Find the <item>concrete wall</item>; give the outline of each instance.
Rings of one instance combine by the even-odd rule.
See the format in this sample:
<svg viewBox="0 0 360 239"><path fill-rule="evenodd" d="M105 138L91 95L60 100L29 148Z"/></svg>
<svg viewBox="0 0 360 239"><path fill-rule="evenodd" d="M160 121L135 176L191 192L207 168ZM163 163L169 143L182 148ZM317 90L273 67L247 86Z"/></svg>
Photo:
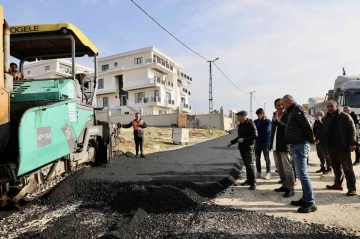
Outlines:
<svg viewBox="0 0 360 239"><path fill-rule="evenodd" d="M188 128L198 127L200 128L207 127L211 127L216 128L222 130L230 130L236 128L237 124L237 120L236 116L230 117L224 114L223 108L221 108L219 113L215 114L204 114L200 115L188 116ZM161 111L164 113L155 115L145 109L136 109L136 112L140 112L142 114L142 118L146 121L148 125L153 126L170 126L178 123L178 115L175 109L171 112L167 112ZM117 108L110 110L110 122L115 123L121 122L123 123L130 122L134 117L134 112L124 115L125 112L122 110L128 110L130 109ZM99 120L107 120L108 110L109 109L105 109L101 112L96 113ZM157 111L161 109L155 106L152 111ZM198 126L196 126L196 121L200 121L199 122Z"/></svg>
<svg viewBox="0 0 360 239"><path fill-rule="evenodd" d="M155 115L146 115L142 116L147 125L152 126L170 126L173 124L177 124L178 119L178 115L176 112L175 114ZM111 116L110 118L110 122L115 123L119 123L127 124L131 122L135 117L133 114L129 115L119 115ZM105 112L101 113L97 113L96 116L98 120L101 120L106 121L107 119L107 114L108 113Z"/></svg>

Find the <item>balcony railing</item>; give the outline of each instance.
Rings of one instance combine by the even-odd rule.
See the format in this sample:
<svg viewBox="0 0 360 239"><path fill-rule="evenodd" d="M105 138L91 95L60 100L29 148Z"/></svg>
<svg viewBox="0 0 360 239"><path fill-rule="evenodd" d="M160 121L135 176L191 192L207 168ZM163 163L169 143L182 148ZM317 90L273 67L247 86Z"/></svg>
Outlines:
<svg viewBox="0 0 360 239"><path fill-rule="evenodd" d="M159 83L165 85L166 81L165 83L165 80L162 80L159 78L149 78L149 83Z"/></svg>
<svg viewBox="0 0 360 239"><path fill-rule="evenodd" d="M175 85L171 82L169 81L168 80L166 85L169 87L173 87Z"/></svg>
<svg viewBox="0 0 360 239"><path fill-rule="evenodd" d="M155 96L157 97L147 97L139 99L136 99L135 102L137 104L155 103L164 103L164 101L162 101L161 97Z"/></svg>
<svg viewBox="0 0 360 239"><path fill-rule="evenodd" d="M191 82L192 82L192 77L191 77L187 75L182 72L178 71L177 74L179 76L180 76L185 79Z"/></svg>
<svg viewBox="0 0 360 239"><path fill-rule="evenodd" d="M169 63L165 61L160 58L149 58L145 60L145 62L146 64L155 63L159 64L172 71L173 71L173 66L169 64Z"/></svg>

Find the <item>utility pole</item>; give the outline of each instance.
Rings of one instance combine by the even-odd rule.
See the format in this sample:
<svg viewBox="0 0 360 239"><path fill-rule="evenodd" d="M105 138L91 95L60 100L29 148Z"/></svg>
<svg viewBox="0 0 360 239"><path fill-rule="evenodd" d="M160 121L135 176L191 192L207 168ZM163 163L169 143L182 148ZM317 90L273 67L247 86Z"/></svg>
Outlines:
<svg viewBox="0 0 360 239"><path fill-rule="evenodd" d="M213 112L213 103L212 86L212 66L211 68L212 63L219 59L218 56L216 59L211 61L206 61L209 62L209 114L212 114Z"/></svg>
<svg viewBox="0 0 360 239"><path fill-rule="evenodd" d="M252 91L251 93L250 91L250 118L253 119L252 107L252 103L253 93L256 91Z"/></svg>

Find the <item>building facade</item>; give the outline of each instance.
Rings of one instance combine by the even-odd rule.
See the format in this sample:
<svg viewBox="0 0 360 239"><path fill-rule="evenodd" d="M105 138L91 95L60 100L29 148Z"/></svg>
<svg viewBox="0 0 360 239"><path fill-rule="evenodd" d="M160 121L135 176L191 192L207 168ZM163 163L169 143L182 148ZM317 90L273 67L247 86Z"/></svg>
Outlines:
<svg viewBox="0 0 360 239"><path fill-rule="evenodd" d="M23 74L25 79L38 79L55 78L59 78L68 77L72 75L72 63L69 61L61 59L55 59L53 60L46 60L33 63L25 65L24 66ZM90 68L83 66L79 64L76 64L76 73L93 74L94 70Z"/></svg>
<svg viewBox="0 0 360 239"><path fill-rule="evenodd" d="M109 107L116 110L121 114L131 114L142 111L143 115L149 115L168 114L177 112L178 110L182 113L191 113L191 108L189 100L191 96L189 86L192 82L192 78L182 71L182 66L177 63L162 52L154 47L145 48L101 58L98 59L98 78L97 107Z"/></svg>

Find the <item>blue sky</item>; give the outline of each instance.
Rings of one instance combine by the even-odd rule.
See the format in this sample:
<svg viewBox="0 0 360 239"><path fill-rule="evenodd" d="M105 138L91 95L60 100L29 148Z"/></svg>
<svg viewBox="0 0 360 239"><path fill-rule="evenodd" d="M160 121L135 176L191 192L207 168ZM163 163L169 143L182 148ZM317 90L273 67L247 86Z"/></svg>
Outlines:
<svg viewBox="0 0 360 239"><path fill-rule="evenodd" d="M246 91L256 91L253 106L254 111L266 102L266 112L270 117L273 110L273 102L275 98L291 93L299 103L306 103L309 97L322 96L331 88L337 75L341 74L343 66L349 75L360 75L360 16L357 11L360 6L360 1L331 1L235 0L136 0L136 2L167 29L193 49L207 58L213 59L219 57L218 64L228 77L240 88ZM5 0L4 8L7 20L11 25L37 23L71 22L77 26L99 47L100 57L149 46L155 46L184 66L184 71L193 78L191 105L194 113L208 112L208 63L191 52L175 40L154 23L129 0L80 0L76 1L32 0L30 5L26 0L13 1ZM249 110L249 95L242 92L232 86L215 68L213 78L213 86L214 108L218 109L222 106L227 110L234 108Z"/></svg>

